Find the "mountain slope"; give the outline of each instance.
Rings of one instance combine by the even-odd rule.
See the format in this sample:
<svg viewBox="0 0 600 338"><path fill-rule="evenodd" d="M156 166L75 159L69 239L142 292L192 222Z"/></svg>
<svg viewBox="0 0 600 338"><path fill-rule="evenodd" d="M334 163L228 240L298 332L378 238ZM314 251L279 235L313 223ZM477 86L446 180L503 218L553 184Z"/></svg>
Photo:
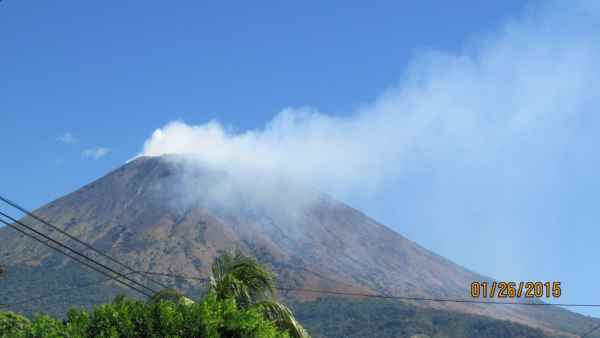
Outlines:
<svg viewBox="0 0 600 338"><path fill-rule="evenodd" d="M138 269L178 274L208 276L209 263L219 250L238 248L271 265L278 274L282 286L419 297L468 298L468 287L472 281L487 278L467 270L423 248L354 209L317 192L287 183L272 185L268 179L256 178L250 188L227 174L192 162L181 156L141 157L92 183L37 210L36 214ZM593 325L591 319L557 308L440 303L422 303L421 305L489 316L497 319L510 320L550 331L580 332ZM40 267L58 272L72 268L68 261L40 244L21 239L11 229L1 228L0 233L0 257L10 256L10 266L25 270ZM294 292L283 295L298 300L312 300L317 294L305 292ZM28 218L24 219L29 224L37 224Z"/></svg>
<svg viewBox="0 0 600 338"><path fill-rule="evenodd" d="M346 299L326 297L312 302L307 302L294 305L294 312L296 316L311 333L314 338L326 337L331 338L353 338L372 337L376 331L376 337L387 338L405 337L432 338L446 338L450 337L469 338L543 338L548 336L543 334L542 330L506 321L494 320L484 316L470 315L442 310L436 310L413 306L395 301L376 299Z"/></svg>

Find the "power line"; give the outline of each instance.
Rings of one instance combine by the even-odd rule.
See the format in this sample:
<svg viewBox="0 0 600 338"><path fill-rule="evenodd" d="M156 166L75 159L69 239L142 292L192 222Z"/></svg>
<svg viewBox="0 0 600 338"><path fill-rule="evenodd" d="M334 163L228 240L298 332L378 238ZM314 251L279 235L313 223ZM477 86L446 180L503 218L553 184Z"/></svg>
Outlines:
<svg viewBox="0 0 600 338"><path fill-rule="evenodd" d="M553 303L530 303L512 302L484 301L461 299L433 298L400 296L394 296L358 293L300 288L275 287L277 290L293 292L308 292L322 294L352 296L371 298L418 301L445 302L462 303L489 304L494 305L515 305L538 306L553 306L576 307L600 307L600 304ZM52 294L28 299L5 305L0 305L0 307L10 307L37 300L51 297L58 293L64 293L96 285L114 279L114 276L108 279L76 287L56 291ZM135 271L128 274L138 273L142 274L201 281L206 282L211 280L208 278L177 274L149 271ZM594 327L579 337L585 337L597 330L600 329L600 325Z"/></svg>
<svg viewBox="0 0 600 338"><path fill-rule="evenodd" d="M536 303L499 302L487 302L471 300L441 299L434 298L412 297L390 296L356 293L309 289L276 287L276 289L284 291L290 291L311 292L323 294L330 294L378 298L408 300L456 302L467 303L473 303L505 305L535 305L558 306L600 306L600 304L558 304ZM107 279L78 286L55 291L51 294L41 296L27 299L8 304L0 304L0 308L8 308L34 301L40 300L52 297L60 294L90 287L115 279L112 277ZM134 271L127 274L139 273L143 274L194 280L203 281L209 281L209 278L180 275L176 274L147 271ZM582 338L586 337L598 329L600 329L600 324L579 336Z"/></svg>
<svg viewBox="0 0 600 338"><path fill-rule="evenodd" d="M125 264L105 253L96 248L87 242L83 241L36 215L32 212L19 205L15 202L10 200L7 198L0 195L0 200L9 205L17 209L23 213L31 217L58 232L64 235L91 250L95 252L103 257L124 268L131 272L136 271ZM163 288L168 288L168 286L164 284L154 280L147 277L145 278L153 283L162 287Z"/></svg>
<svg viewBox="0 0 600 338"><path fill-rule="evenodd" d="M4 216L13 222L18 224L32 231L50 241L74 253L79 256L100 266L109 271L114 273L135 284L149 291L153 294L157 292L154 290L141 283L129 278L121 273L87 256L79 251L72 248L46 235L27 225L4 213L0 211L0 215Z"/></svg>
<svg viewBox="0 0 600 338"><path fill-rule="evenodd" d="M313 289L300 288L274 287L278 290L292 292L308 292L313 293L352 296L373 298L418 301L442 302L465 303L483 304L498 305L514 305L537 306L552 306L575 307L600 307L600 304L588 304L566 303L531 303L508 301L504 302L498 301L486 301L470 299L459 299L437 298L398 296L384 295L338 291L334 291ZM201 277L189 276L177 274L148 271L138 271L138 273L155 275L201 281L207 282L210 279Z"/></svg>
<svg viewBox="0 0 600 338"><path fill-rule="evenodd" d="M566 303L532 303L508 301L504 302L498 301L487 301L463 299L432 298L420 297L395 296L354 293L337 291L333 291L310 289L277 287L278 290L285 291L307 292L325 294L330 294L376 298L406 300L419 301L442 302L466 303L499 305L513 305L536 306L552 306L575 307L600 307L600 304L588 304Z"/></svg>
<svg viewBox="0 0 600 338"><path fill-rule="evenodd" d="M208 278L195 277L166 273L146 271L137 271L97 249L91 245L77 238L46 221L12 201L0 195L0 200L24 213L47 226L84 246L109 260L130 271L129 273L123 274L114 270L107 266L98 262L26 225L6 214L0 212L1 215L58 245L118 275L116 276L111 276L107 279L99 282L92 283L77 287L59 290L50 295L37 297L11 304L5 305L0 305L0 307L14 306L23 303L46 298L51 297L58 293L63 293L99 284L107 281L114 280L146 296L151 297L151 295L119 279L121 277L155 293L156 291L134 280L128 278L126 275L137 273L144 275L153 275L202 281L209 281ZM539 303L486 301L463 299L455 299L397 296L371 294L334 291L311 289L276 287L279 291L302 292L363 297L374 298L419 301L442 302L506 305L545 306L584 307L600 307L600 304L554 303ZM110 276L107 273L51 245L45 241L39 239L32 235L1 219L0 222L43 244L84 265L106 276ZM581 337L585 337L600 328L600 324L582 335ZM166 285L152 279L146 278L150 281L164 288L169 288Z"/></svg>
<svg viewBox="0 0 600 338"><path fill-rule="evenodd" d="M146 296L151 297L152 295L120 280L119 277L124 277L129 280L129 279L122 274L117 272L112 271L110 272L115 272L116 276L112 276L106 272L91 264L85 261L80 259L73 255L63 250L48 243L48 241L56 242L58 245L65 246L50 238L40 233L34 229L32 229L26 225L22 224L24 227L29 229L47 239L47 241L42 240L33 235L6 221L0 218L0 222L23 234L24 235L29 237L36 241L41 243L54 250L89 268L104 275L116 280L118 282ZM92 259L91 261L95 263Z"/></svg>
<svg viewBox="0 0 600 338"><path fill-rule="evenodd" d="M153 296L151 295L157 292L144 286L146 288L152 291L152 294L141 290L117 278L122 277L132 282L132 280L120 273L108 268L106 269L116 274L118 276L112 276L106 272L58 248L51 245L46 241L42 240L10 223L0 218L0 222L39 242L60 253L87 267L104 275L110 277L114 279L118 282L148 297ZM61 246L67 248L66 246L43 234L36 230L18 221L17 223L30 230L47 239L48 240ZM98 263L84 255L81 255L85 258L97 264L102 266L102 264ZM141 284L134 281L137 284ZM0 214L4 214L0 212ZM73 251L72 249L69 250Z"/></svg>
<svg viewBox="0 0 600 338"><path fill-rule="evenodd" d="M181 275L169 273L165 273L148 271L135 271L138 273L146 275L153 275L167 277L178 278L190 280L195 280L208 282L211 279L207 278L197 277Z"/></svg>
<svg viewBox="0 0 600 338"><path fill-rule="evenodd" d="M600 307L600 304L586 304L564 303L529 303L513 302L485 301L458 299L430 298L420 297L392 296L345 292L310 289L296 288L274 287L278 290L283 291L306 292L325 294L366 297L371 298L420 301L441 302L466 303L486 304L499 305L515 305L538 306L552 306L575 307ZM138 271L141 273L169 277L196 280L206 282L210 280L208 278L180 275L176 274L147 271ZM597 325L579 337L583 338L586 337L595 331L600 329L600 325Z"/></svg>

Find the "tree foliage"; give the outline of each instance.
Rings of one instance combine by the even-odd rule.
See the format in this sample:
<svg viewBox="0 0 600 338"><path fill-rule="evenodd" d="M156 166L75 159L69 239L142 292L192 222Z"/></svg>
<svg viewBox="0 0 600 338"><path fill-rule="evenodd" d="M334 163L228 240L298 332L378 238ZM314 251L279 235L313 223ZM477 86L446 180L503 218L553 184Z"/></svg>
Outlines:
<svg viewBox="0 0 600 338"><path fill-rule="evenodd" d="M0 319L0 338L76 337L158 337L249 338L253 337L268 338L310 337L295 319L290 309L276 301L275 288L275 275L253 258L245 256L238 252L234 254L224 253L217 257L212 267L210 290L198 304L192 301L174 289L162 290L145 302L118 296L111 303L95 306L92 311L71 309L64 321L45 315L37 315L31 322L23 317L10 313L3 313Z"/></svg>
<svg viewBox="0 0 600 338"><path fill-rule="evenodd" d="M188 298L183 294L175 289L165 289L158 292L152 296L150 300L153 302L167 301L178 302L184 304L191 304L194 302Z"/></svg>
<svg viewBox="0 0 600 338"><path fill-rule="evenodd" d="M20 331L31 325L31 322L26 318L20 315L10 312L0 312L0 337L8 337L15 334Z"/></svg>
<svg viewBox="0 0 600 338"><path fill-rule="evenodd" d="M308 327L315 338L325 337L330 338L360 338L365 337L394 338L398 337L441 338L547 338L541 330L508 321L497 320L487 317L444 310L438 310L416 306L393 300L326 297L311 302L299 303L293 306L296 316Z"/></svg>
<svg viewBox="0 0 600 338"><path fill-rule="evenodd" d="M291 310L283 304L278 302L276 298L275 286L276 278L275 274L258 262L254 257L246 256L238 251L234 253L223 252L216 257L211 267L210 290L215 293L219 299L233 298L244 309L259 309L266 318L275 322L280 329L288 331L293 338L309 338L308 333L295 318Z"/></svg>
<svg viewBox="0 0 600 338"><path fill-rule="evenodd" d="M289 338L289 334L278 329L274 323L265 318L259 309L251 308L246 309L238 307L234 299L219 299L214 293L210 293L200 302L187 305L180 302L162 300L145 302L119 297L110 303L94 307L93 311L79 310L70 310L65 321L60 320L44 315L37 316L32 322L19 318L15 318L15 314L3 313L0 317L0 337L4 338L81 337L170 337L192 338L196 337L217 338L221 337L258 338Z"/></svg>
<svg viewBox="0 0 600 338"><path fill-rule="evenodd" d="M259 300L266 298L272 298L275 294L275 275L264 266L259 263L255 258L243 255L240 251L233 254L226 252L222 252L215 259L211 267L211 272L210 285L220 299L234 297L240 306L248 306Z"/></svg>

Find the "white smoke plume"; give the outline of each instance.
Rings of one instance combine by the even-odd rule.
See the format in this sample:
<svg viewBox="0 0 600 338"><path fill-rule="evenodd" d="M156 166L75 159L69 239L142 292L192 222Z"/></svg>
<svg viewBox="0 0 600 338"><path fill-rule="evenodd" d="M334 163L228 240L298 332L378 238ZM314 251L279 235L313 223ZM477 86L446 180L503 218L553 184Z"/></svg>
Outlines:
<svg viewBox="0 0 600 338"><path fill-rule="evenodd" d="M402 174L404 168L415 165L415 161L433 163L449 161L485 165L488 160L509 152L526 153L525 159L544 155L534 149L543 145L544 151L565 145L573 128L598 100L597 89L599 71L600 37L584 23L593 23L598 17L598 5L592 2L557 4L529 13L520 19L508 22L499 32L465 48L458 54L429 53L416 59L398 86L385 92L376 100L343 117L325 115L308 108L288 108L279 113L261 129L232 133L218 122L214 121L199 125L189 125L179 121L171 122L154 132L144 145L143 155L158 155L170 153L188 153L216 167L273 173L309 182L327 191L344 192L351 190L377 189L389 179Z"/></svg>
<svg viewBox="0 0 600 338"><path fill-rule="evenodd" d="M262 128L238 132L231 131L216 121L191 126L179 121L171 122L156 131L144 144L142 155L186 153L217 168L249 173L255 172L293 178L340 197L360 201L365 192L378 196L381 206L370 206L386 223L407 224L403 232L436 251L483 273L523 278L534 272L554 279L564 256L576 255L583 260L599 253L580 243L578 252L562 247L565 230L565 215L569 215L570 232L576 231L576 215L590 211L577 201L577 189L582 191L591 179L598 184L596 172L600 158L595 148L600 130L598 110L600 103L600 1L555 1L534 7L485 36L470 42L457 53L429 52L416 56L397 85L383 93L373 102L359 106L354 112L326 115L309 108L288 108L278 114ZM479 259L472 252L497 252ZM531 262L549 262L555 263L532 268ZM467 250L456 248L462 242L470 243ZM565 270L560 270L564 279L569 279Z"/></svg>

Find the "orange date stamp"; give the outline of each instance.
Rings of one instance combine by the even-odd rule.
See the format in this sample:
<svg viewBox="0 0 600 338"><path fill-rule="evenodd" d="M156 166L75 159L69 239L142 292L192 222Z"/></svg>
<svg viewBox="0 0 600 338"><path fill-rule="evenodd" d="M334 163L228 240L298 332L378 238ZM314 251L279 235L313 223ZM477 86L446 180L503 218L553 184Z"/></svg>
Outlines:
<svg viewBox="0 0 600 338"><path fill-rule="evenodd" d="M483 281L481 282L477 281L471 283L470 292L472 298L535 298L558 298L562 295L561 282L556 281L552 282L522 282L524 281L518 282L495 281L491 282Z"/></svg>

